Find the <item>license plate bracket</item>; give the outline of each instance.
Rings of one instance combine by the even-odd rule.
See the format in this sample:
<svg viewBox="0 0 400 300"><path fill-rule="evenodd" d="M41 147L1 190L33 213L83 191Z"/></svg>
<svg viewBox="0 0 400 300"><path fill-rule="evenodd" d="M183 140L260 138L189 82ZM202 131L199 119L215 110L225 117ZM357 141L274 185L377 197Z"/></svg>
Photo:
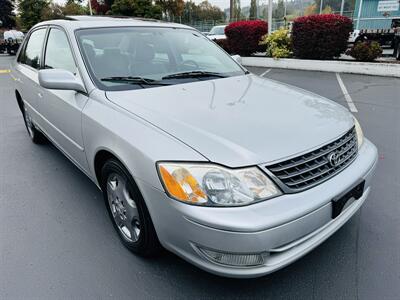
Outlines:
<svg viewBox="0 0 400 300"><path fill-rule="evenodd" d="M365 183L365 180L363 180L357 184L351 188L351 189L336 197L331 200L332 206L332 219L336 219L335 218L340 215L347 202L352 198L356 199L357 200L363 195Z"/></svg>

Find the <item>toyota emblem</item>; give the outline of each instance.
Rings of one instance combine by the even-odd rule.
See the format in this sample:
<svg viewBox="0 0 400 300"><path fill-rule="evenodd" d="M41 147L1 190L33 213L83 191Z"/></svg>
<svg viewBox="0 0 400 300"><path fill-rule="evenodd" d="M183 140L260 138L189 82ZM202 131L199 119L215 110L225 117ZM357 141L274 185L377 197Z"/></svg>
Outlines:
<svg viewBox="0 0 400 300"><path fill-rule="evenodd" d="M327 158L329 162L332 167L336 167L340 162L341 159L340 158L338 153L336 152L331 152L327 157Z"/></svg>

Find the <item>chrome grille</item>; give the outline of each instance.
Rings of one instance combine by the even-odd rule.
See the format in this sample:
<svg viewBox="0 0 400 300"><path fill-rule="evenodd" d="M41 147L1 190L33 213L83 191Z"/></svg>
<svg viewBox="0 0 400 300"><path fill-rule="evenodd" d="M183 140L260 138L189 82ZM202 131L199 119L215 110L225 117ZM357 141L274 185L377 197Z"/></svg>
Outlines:
<svg viewBox="0 0 400 300"><path fill-rule="evenodd" d="M328 179L344 169L354 160L357 155L358 148L355 128L353 128L338 139L318 149L300 156L278 163L266 167L269 172L273 176L284 191L291 192L296 192L310 188Z"/></svg>

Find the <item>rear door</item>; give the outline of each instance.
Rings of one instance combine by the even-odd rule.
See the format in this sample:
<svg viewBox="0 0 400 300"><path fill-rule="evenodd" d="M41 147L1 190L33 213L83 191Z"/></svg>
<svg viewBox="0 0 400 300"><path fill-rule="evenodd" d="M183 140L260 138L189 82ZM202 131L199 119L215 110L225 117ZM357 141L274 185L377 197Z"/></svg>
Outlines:
<svg viewBox="0 0 400 300"><path fill-rule="evenodd" d="M88 95L69 90L54 90L42 88L42 96L39 100L39 111L45 118L45 122L43 126L46 133L60 149L84 171L88 171L88 166L84 149L81 126L81 117L82 111L88 99ZM43 68L48 69L62 69L73 73L76 77L80 77L72 50L66 33L61 27L52 27L49 29L44 56Z"/></svg>
<svg viewBox="0 0 400 300"><path fill-rule="evenodd" d="M19 55L17 62L15 66L16 88L19 92L24 102L25 109L29 110L29 113L35 123L40 125L41 121L40 115L38 112L38 98L41 94L40 93L38 78L38 74L41 64L43 47L47 29L47 27L40 27L31 32Z"/></svg>

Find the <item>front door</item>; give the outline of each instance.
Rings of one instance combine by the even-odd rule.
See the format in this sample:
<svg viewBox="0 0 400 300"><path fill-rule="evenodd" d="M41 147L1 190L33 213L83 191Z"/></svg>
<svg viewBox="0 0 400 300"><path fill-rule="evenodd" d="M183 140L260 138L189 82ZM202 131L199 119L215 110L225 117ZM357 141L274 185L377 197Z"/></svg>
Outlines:
<svg viewBox="0 0 400 300"><path fill-rule="evenodd" d="M45 120L44 129L46 133L61 150L82 169L87 172L88 170L88 164L86 158L83 140L81 119L82 111L88 99L88 95L69 90L56 90L41 88L41 92L39 95L39 111ZM63 69L71 72L79 78L79 74L66 33L62 29L55 27L51 27L49 31L44 56L44 68L59 69Z"/></svg>

